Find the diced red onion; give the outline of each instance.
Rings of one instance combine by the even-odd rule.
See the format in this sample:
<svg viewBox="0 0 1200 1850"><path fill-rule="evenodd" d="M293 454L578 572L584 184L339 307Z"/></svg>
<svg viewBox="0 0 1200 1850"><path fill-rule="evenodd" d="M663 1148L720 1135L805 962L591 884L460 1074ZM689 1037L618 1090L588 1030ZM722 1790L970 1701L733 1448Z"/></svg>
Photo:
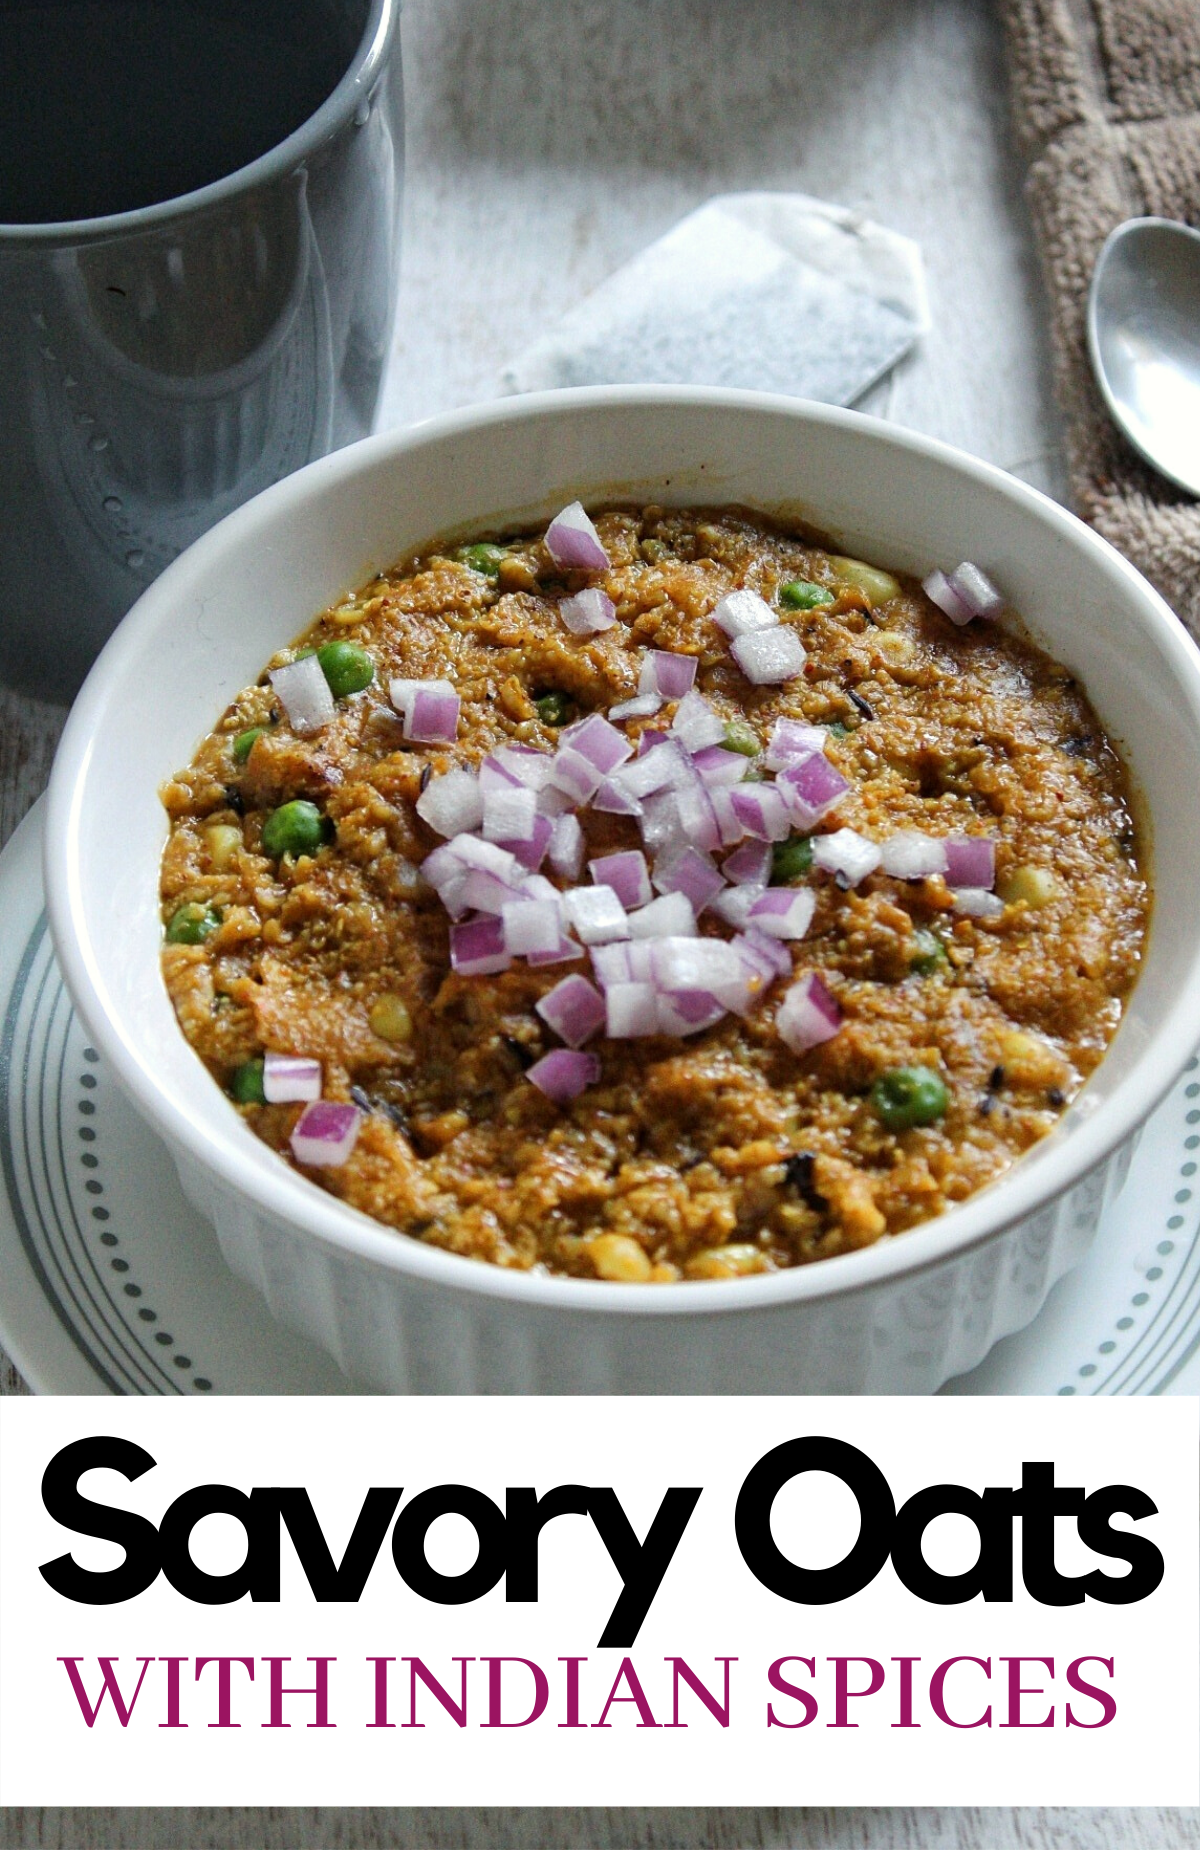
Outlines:
<svg viewBox="0 0 1200 1850"><path fill-rule="evenodd" d="M532 872L537 871L542 864L551 840L554 825L548 817L537 813L534 818L532 834L528 840L518 841L510 839L501 841L497 845L511 853L520 864Z"/></svg>
<svg viewBox="0 0 1200 1850"><path fill-rule="evenodd" d="M573 940L564 936L553 951L527 954L527 962L531 968L541 968L576 960L583 955L582 947Z"/></svg>
<svg viewBox="0 0 1200 1850"><path fill-rule="evenodd" d="M757 883L746 883L741 885L727 888L718 894L710 903L710 910L725 922L739 930L747 927L751 909L765 888Z"/></svg>
<svg viewBox="0 0 1200 1850"><path fill-rule="evenodd" d="M930 573L923 582L923 589L932 602L960 628L970 622L975 614L958 593L945 573L939 569Z"/></svg>
<svg viewBox="0 0 1200 1850"><path fill-rule="evenodd" d="M974 616L986 620L994 620L1004 608L1004 599L996 587L983 571L970 561L963 561L949 576L949 584L952 591Z"/></svg>
<svg viewBox="0 0 1200 1850"><path fill-rule="evenodd" d="M757 839L747 842L722 862L721 871L727 880L736 885L755 884L765 886L769 878L772 861L772 850L769 840Z"/></svg>
<svg viewBox="0 0 1200 1850"><path fill-rule="evenodd" d="M334 718L336 710L335 700L319 661L314 654L269 672L269 679L294 731L302 736L310 736L319 731Z"/></svg>
<svg viewBox="0 0 1200 1850"><path fill-rule="evenodd" d="M456 767L432 779L416 801L416 811L429 826L443 836L454 837L478 827L483 820L483 795L477 775L465 769Z"/></svg>
<svg viewBox="0 0 1200 1850"><path fill-rule="evenodd" d="M686 839L700 849L711 852L722 846L721 830L708 792L698 780L694 786L681 789L675 793L681 829Z"/></svg>
<svg viewBox="0 0 1200 1850"><path fill-rule="evenodd" d="M848 781L822 753L815 752L806 758L782 770L776 779L775 788L781 796L791 817L801 830L809 830L844 798L850 789Z"/></svg>
<svg viewBox="0 0 1200 1850"><path fill-rule="evenodd" d="M662 730L646 728L642 732L638 740L637 756L641 757L654 748L667 742L670 735Z"/></svg>
<svg viewBox="0 0 1200 1850"><path fill-rule="evenodd" d="M639 694L644 695L656 695L666 700L681 700L694 685L699 661L695 656L667 651L649 650L643 659L639 675Z"/></svg>
<svg viewBox="0 0 1200 1850"><path fill-rule="evenodd" d="M695 910L683 892L672 892L654 899L629 915L630 936L636 940L680 936L695 936L697 931Z"/></svg>
<svg viewBox="0 0 1200 1850"><path fill-rule="evenodd" d="M602 632L612 627L616 621L616 609L611 599L599 587L591 586L565 599L558 606L559 617L570 633L579 636Z"/></svg>
<svg viewBox="0 0 1200 1850"><path fill-rule="evenodd" d="M726 941L710 938L672 936L655 940L653 947L653 966L658 986L671 992L686 990L703 990L723 998L721 987L742 981L744 970L734 947Z"/></svg>
<svg viewBox="0 0 1200 1850"><path fill-rule="evenodd" d="M523 780L518 777L497 756L493 754L485 758L479 767L478 774L481 789L486 796L488 791L500 788L511 788L524 787Z"/></svg>
<svg viewBox="0 0 1200 1850"><path fill-rule="evenodd" d="M513 780L539 790L548 780L552 766L552 754L527 746L515 744L507 744L496 748L483 763L497 767Z"/></svg>
<svg viewBox="0 0 1200 1850"><path fill-rule="evenodd" d="M404 718L404 737L409 741L429 743L452 743L457 737L460 713L460 699L450 683L434 681L417 687Z"/></svg>
<svg viewBox="0 0 1200 1850"><path fill-rule="evenodd" d="M791 959L782 942L768 939L756 932L739 934L730 941L742 965L745 975L748 999L760 1001L781 973L774 960L763 953L762 946L768 945L775 951L781 952L785 963L783 974L791 975Z"/></svg>
<svg viewBox="0 0 1200 1850"><path fill-rule="evenodd" d="M705 990L657 994L657 1009L659 1030L661 1034L677 1038L683 1038L702 1031L722 1019L726 1012L723 1004Z"/></svg>
<svg viewBox="0 0 1200 1850"><path fill-rule="evenodd" d="M607 776L632 757L634 748L628 737L599 713L594 713L564 730L560 735L559 744L582 757L603 776Z"/></svg>
<svg viewBox="0 0 1200 1850"><path fill-rule="evenodd" d="M705 746L721 742L725 738L726 723L712 708L702 695L693 688L680 699L671 727L672 734L692 753L702 750Z"/></svg>
<svg viewBox="0 0 1200 1850"><path fill-rule="evenodd" d="M1005 910L1004 902L995 894L981 887L960 887L952 889L952 898L956 910L965 916L983 919L999 918Z"/></svg>
<svg viewBox="0 0 1200 1850"><path fill-rule="evenodd" d="M465 895L467 884L473 877L475 870L463 870L456 878L445 883L439 889L439 897L445 910L453 921L459 921L473 909Z"/></svg>
<svg viewBox="0 0 1200 1850"><path fill-rule="evenodd" d="M453 910L460 915L465 910L472 910L498 916L502 913L504 906L523 896L520 885L500 878L482 869L470 868L447 896L454 900Z"/></svg>
<svg viewBox="0 0 1200 1850"><path fill-rule="evenodd" d="M957 834L946 838L943 844L946 862L945 873L947 884L953 887L973 887L989 889L995 884L995 840L991 837Z"/></svg>
<svg viewBox="0 0 1200 1850"><path fill-rule="evenodd" d="M602 989L608 989L613 983L635 981L631 964L632 943L627 941L596 945L590 948L590 957L594 974ZM653 970L648 968L635 980L649 980ZM647 949L644 945L639 944L638 949Z"/></svg>
<svg viewBox="0 0 1200 1850"><path fill-rule="evenodd" d="M773 685L785 683L802 673L807 654L798 635L788 626L781 625L774 629L751 632L736 637L731 646L731 653L745 676L754 685Z"/></svg>
<svg viewBox="0 0 1200 1850"><path fill-rule="evenodd" d="M540 899L519 899L508 902L502 909L501 920L504 948L514 955L557 953L561 938L561 920L558 904Z"/></svg>
<svg viewBox="0 0 1200 1850"><path fill-rule="evenodd" d="M593 883L611 888L626 911L648 904L652 896L650 878L644 855L639 851L626 851L591 860L588 864Z"/></svg>
<svg viewBox="0 0 1200 1850"><path fill-rule="evenodd" d="M709 791L711 803L719 826L722 846L729 847L743 840L747 832L745 826L738 816L731 800L733 786L728 787L712 786Z"/></svg>
<svg viewBox="0 0 1200 1850"><path fill-rule="evenodd" d="M318 1100L307 1105L291 1133L289 1140L295 1160L306 1167L339 1167L345 1164L353 1148L360 1129L363 1115L355 1105L326 1100Z"/></svg>
<svg viewBox="0 0 1200 1850"><path fill-rule="evenodd" d="M460 975L482 975L502 972L511 967L512 955L505 945L501 916L491 916L452 926L450 936L452 968Z"/></svg>
<svg viewBox="0 0 1200 1850"><path fill-rule="evenodd" d="M641 802L635 797L628 794L624 788L613 779L606 779L600 784L591 800L591 807L599 812L638 818L643 812Z"/></svg>
<svg viewBox="0 0 1200 1850"><path fill-rule="evenodd" d="M785 718L775 722L768 744L764 759L765 767L776 772L814 752L823 752L827 736L824 728Z"/></svg>
<svg viewBox="0 0 1200 1850"><path fill-rule="evenodd" d="M741 753L729 750L719 745L711 745L693 754L692 762L706 785L729 786L742 782L750 770L750 760Z"/></svg>
<svg viewBox="0 0 1200 1850"><path fill-rule="evenodd" d="M574 814L565 814L553 821L548 853L551 866L561 878L571 881L577 880L581 870L584 850L584 840L581 825Z"/></svg>
<svg viewBox="0 0 1200 1850"><path fill-rule="evenodd" d="M786 940L799 940L807 931L815 911L816 897L811 888L768 888L752 903L747 916L747 924L765 936Z"/></svg>
<svg viewBox="0 0 1200 1850"><path fill-rule="evenodd" d="M688 836L681 819L679 805L679 792L673 789L655 791L644 800L640 827L644 846L653 852L681 847L687 844Z"/></svg>
<svg viewBox="0 0 1200 1850"><path fill-rule="evenodd" d="M654 716L664 704L664 696L654 693L642 693L614 706L608 710L609 721L624 721L630 718Z"/></svg>
<svg viewBox="0 0 1200 1850"><path fill-rule="evenodd" d="M896 833L881 844L881 868L887 875L904 880L916 880L946 871L947 862L944 844L935 838L916 830L904 830Z"/></svg>
<svg viewBox="0 0 1200 1850"><path fill-rule="evenodd" d="M578 1096L586 1087L597 1082L601 1073L600 1061L596 1055L566 1048L553 1050L527 1070L526 1078L555 1103L566 1103Z"/></svg>
<svg viewBox="0 0 1200 1850"><path fill-rule="evenodd" d="M590 888L574 888L563 897L570 924L583 944L590 945L625 939L630 935L627 914L615 892L607 885Z"/></svg>
<svg viewBox="0 0 1200 1850"><path fill-rule="evenodd" d="M770 969L776 976L790 975L792 970L791 955L781 940L764 935L755 929L751 929L733 941L741 954L757 957L761 964Z"/></svg>
<svg viewBox="0 0 1200 1850"><path fill-rule="evenodd" d="M776 1029L792 1051L799 1054L832 1038L837 1033L842 1021L841 1010L818 973L810 971L788 989L776 1014Z"/></svg>
<svg viewBox="0 0 1200 1850"><path fill-rule="evenodd" d="M545 537L547 549L556 564L566 569L601 570L609 568L610 560L600 541L596 528L579 502L575 501L560 511L549 524Z"/></svg>
<svg viewBox="0 0 1200 1850"><path fill-rule="evenodd" d="M485 840L496 843L504 841L533 842L535 831L537 794L534 790L520 785L494 785L483 790L483 832Z"/></svg>
<svg viewBox="0 0 1200 1850"><path fill-rule="evenodd" d="M620 767L611 780L623 791L638 800L662 789L673 786L682 779L683 755L673 742L669 741L670 749L645 754Z"/></svg>
<svg viewBox="0 0 1200 1850"><path fill-rule="evenodd" d="M851 828L844 828L833 833L814 836L812 840L813 867L834 875L842 888L855 887L880 865L881 849Z"/></svg>
<svg viewBox="0 0 1200 1850"><path fill-rule="evenodd" d="M537 791L537 804L538 812L553 820L577 808L581 799L572 796L552 783L548 782ZM554 767L552 759L551 764L551 777Z"/></svg>
<svg viewBox="0 0 1200 1850"><path fill-rule="evenodd" d="M315 1059L267 1051L265 1055L263 1069L263 1091L267 1102L272 1104L299 1101L310 1102L320 1098L322 1089L322 1065Z"/></svg>
<svg viewBox="0 0 1200 1850"><path fill-rule="evenodd" d="M656 859L653 875L653 884L662 894L681 893L687 898L698 916L724 887L724 877L708 856L690 845L678 851L661 855Z"/></svg>
<svg viewBox="0 0 1200 1850"><path fill-rule="evenodd" d="M568 746L560 746L554 757L551 783L566 794L574 805L584 804L591 798L604 778L604 774L591 761Z"/></svg>
<svg viewBox="0 0 1200 1850"><path fill-rule="evenodd" d="M781 623L778 613L757 593L748 589L740 589L727 594L712 611L713 622L731 638L775 628Z"/></svg>
<svg viewBox="0 0 1200 1850"><path fill-rule="evenodd" d="M776 785L766 784L739 785L728 792L729 799L735 814L747 832L760 839L771 841L784 840L790 831L787 797L777 781Z"/></svg>
<svg viewBox="0 0 1200 1850"><path fill-rule="evenodd" d="M657 1034L659 1030L657 1001L658 993L654 985L648 982L617 982L605 991L606 1019L606 1032L610 1039L634 1038Z"/></svg>
<svg viewBox="0 0 1200 1850"><path fill-rule="evenodd" d="M536 1013L571 1047L578 1048L605 1024L606 1014L604 998L584 976L574 974L563 979L535 1004Z"/></svg>
<svg viewBox="0 0 1200 1850"><path fill-rule="evenodd" d="M498 844L488 842L471 833L463 833L454 837L447 845L454 855L464 867L485 871L504 881L520 884L522 872L513 855Z"/></svg>

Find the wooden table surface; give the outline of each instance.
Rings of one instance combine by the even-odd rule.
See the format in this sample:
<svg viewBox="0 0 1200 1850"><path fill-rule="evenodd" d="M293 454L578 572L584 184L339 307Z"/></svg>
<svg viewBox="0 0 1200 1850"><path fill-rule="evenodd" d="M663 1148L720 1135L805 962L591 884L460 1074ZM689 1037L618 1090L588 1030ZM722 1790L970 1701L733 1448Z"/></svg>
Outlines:
<svg viewBox="0 0 1200 1850"><path fill-rule="evenodd" d="M380 422L396 425L492 395L503 363L620 263L712 194L756 188L802 191L856 208L920 241L926 259L935 326L921 348L873 393L865 409L954 442L1056 493L1062 480L1058 433L1050 401L1043 305L1008 125L1000 28L984 0L578 0L407 0L402 31L408 104L405 240L394 356ZM533 1850L533 1846L833 1850L1182 1850L1200 1841L1197 1811L1052 1809L344 1810L255 1809L121 1810L33 1808L0 1812L0 1845L96 1850L101 1846L337 1846L339 1850L398 1845L444 1850ZM44 787L64 713L0 689L0 844ZM2 1392L22 1392L16 1372L0 1357Z"/></svg>

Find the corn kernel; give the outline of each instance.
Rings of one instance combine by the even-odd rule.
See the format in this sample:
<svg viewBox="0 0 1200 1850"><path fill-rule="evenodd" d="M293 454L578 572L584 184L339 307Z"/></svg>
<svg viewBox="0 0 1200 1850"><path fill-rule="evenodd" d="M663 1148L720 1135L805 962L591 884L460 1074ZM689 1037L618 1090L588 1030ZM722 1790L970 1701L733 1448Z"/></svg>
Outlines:
<svg viewBox="0 0 1200 1850"><path fill-rule="evenodd" d="M212 824L204 832L205 842L211 866L214 872L224 872L232 866L243 846L243 838L241 828L231 824Z"/></svg>
<svg viewBox="0 0 1200 1850"><path fill-rule="evenodd" d="M1023 902L1034 910L1043 907L1061 896L1061 889L1051 870L1043 866L1025 865L1015 869L997 883L996 893L1007 904Z"/></svg>
<svg viewBox="0 0 1200 1850"><path fill-rule="evenodd" d="M836 577L840 582L854 586L863 591L873 605L885 602L899 595L900 585L892 575L863 561L843 556L833 556L830 561Z"/></svg>
<svg viewBox="0 0 1200 1850"><path fill-rule="evenodd" d="M638 1242L629 1236L616 1234L601 1234L588 1243L586 1250L597 1277L616 1282L644 1282L650 1279L653 1267L647 1255Z"/></svg>
<svg viewBox="0 0 1200 1850"><path fill-rule="evenodd" d="M760 1249L749 1243L732 1243L721 1247L705 1249L694 1255L687 1263L686 1270L688 1277L695 1279L703 1278L716 1279L748 1275L766 1270L766 1261Z"/></svg>

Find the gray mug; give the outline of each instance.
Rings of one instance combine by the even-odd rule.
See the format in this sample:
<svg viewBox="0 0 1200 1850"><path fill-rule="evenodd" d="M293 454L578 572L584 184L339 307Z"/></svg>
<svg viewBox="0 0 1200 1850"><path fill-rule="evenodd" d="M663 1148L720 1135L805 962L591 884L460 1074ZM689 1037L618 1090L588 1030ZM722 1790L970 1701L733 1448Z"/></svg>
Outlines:
<svg viewBox="0 0 1200 1850"><path fill-rule="evenodd" d="M161 569L204 530L274 480L371 430L389 342L396 289L403 136L397 0L0 0L0 680L46 699L68 699L116 622Z"/></svg>

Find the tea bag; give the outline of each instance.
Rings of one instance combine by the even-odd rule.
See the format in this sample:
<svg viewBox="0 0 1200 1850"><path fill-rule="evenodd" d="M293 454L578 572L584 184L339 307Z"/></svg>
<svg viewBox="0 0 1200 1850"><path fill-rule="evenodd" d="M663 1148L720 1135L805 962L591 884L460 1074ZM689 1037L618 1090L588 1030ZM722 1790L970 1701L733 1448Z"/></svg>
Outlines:
<svg viewBox="0 0 1200 1850"><path fill-rule="evenodd" d="M921 251L911 239L874 224L855 212L798 194L744 193L712 198L618 270L513 361L501 377L501 389L510 393L608 383L672 383L757 389L848 405L858 399L906 353L929 324Z"/></svg>

